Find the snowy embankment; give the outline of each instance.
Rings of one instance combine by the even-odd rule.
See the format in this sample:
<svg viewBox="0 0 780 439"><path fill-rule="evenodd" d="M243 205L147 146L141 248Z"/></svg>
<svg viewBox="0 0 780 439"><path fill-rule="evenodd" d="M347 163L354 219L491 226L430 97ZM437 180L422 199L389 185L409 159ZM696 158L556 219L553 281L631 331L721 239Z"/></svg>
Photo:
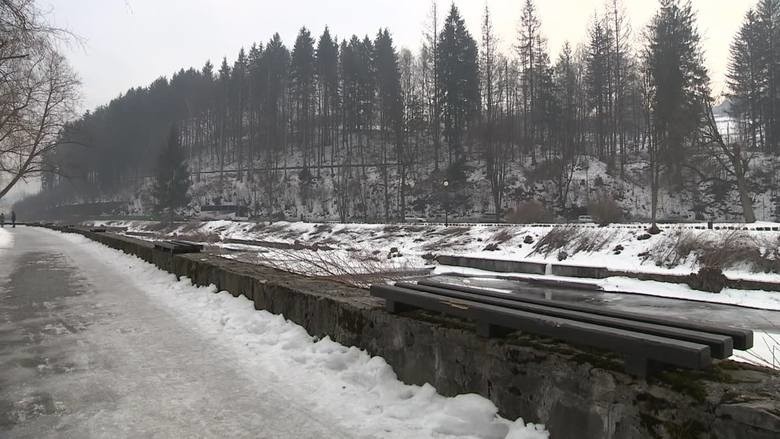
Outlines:
<svg viewBox="0 0 780 439"><path fill-rule="evenodd" d="M780 231L758 230L780 228L779 223L763 223L751 225L751 230L727 230L726 227L741 228L745 225L719 225L722 230L700 230L705 224L686 224L663 226L660 235L649 235L636 224L601 227L582 225L453 225L446 227L440 224L325 224L290 222L261 223L232 221L191 222L170 227L161 227L158 223L139 221L94 221L93 225L125 227L131 232L155 232L170 236L175 235L213 243L230 248L239 246L222 242L228 239L238 239L290 244L297 242L328 249L341 250L357 255L374 255L378 260L389 256L393 248L398 248L398 255L393 257L393 263L420 267L429 263L428 257L439 254L586 265L607 267L612 270L669 274L687 274L697 270L703 262L697 253L704 248L744 244L739 250L750 249L765 266L750 266L752 255L744 255L743 259L725 259L724 273L730 277L740 279L780 282L780 255L777 250L780 239Z"/></svg>
<svg viewBox="0 0 780 439"><path fill-rule="evenodd" d="M566 226L478 225L445 227L441 225L415 224L398 225L278 223L274 224L225 221L196 222L167 227L151 222L107 221L94 224L127 227L129 232L145 232L211 243L226 250L226 257L243 258L248 262L264 263L288 271L317 276L356 276L367 273L391 273L419 269L434 264L434 257L441 254L605 267L615 271L685 275L696 271L705 263L721 264L729 278L780 283L780 232L771 230L780 224L766 223L752 225L765 230L700 230L701 224L670 226L658 235L650 235L636 225L617 225L603 228ZM686 285L634 280L629 278L613 277L598 281L604 289L772 309L780 309L780 293L726 289L720 295L694 291ZM248 245L228 240L242 240L260 245ZM439 267L444 271L458 271L456 267Z"/></svg>
<svg viewBox="0 0 780 439"><path fill-rule="evenodd" d="M439 395L432 386L407 385L399 381L390 366L381 357L373 357L354 347L345 347L327 338L317 339L311 336L301 327L277 315L255 310L252 302L242 297L236 298L226 292L217 292L215 287L195 287L186 277L178 281L174 275L162 271L150 264L77 235L67 234L68 241L88 251L135 283L137 287L187 325L218 344L231 348L242 361L248 375L260 374L272 376L292 399L309 407L315 412L326 414L361 437L410 438L434 437L535 439L549 437L543 426L524 423L522 419L512 422L499 417L495 405L481 396L470 394L449 398Z"/></svg>

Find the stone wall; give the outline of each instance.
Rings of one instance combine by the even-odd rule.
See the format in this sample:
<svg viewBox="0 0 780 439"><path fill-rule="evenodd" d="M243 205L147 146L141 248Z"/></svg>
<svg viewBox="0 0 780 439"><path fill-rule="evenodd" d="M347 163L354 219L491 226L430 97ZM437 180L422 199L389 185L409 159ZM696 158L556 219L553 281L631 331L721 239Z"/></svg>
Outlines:
<svg viewBox="0 0 780 439"><path fill-rule="evenodd" d="M780 438L780 377L774 372L726 361L705 372L669 371L648 380L637 379L624 373L621 359L609 353L579 348L551 340L518 333L494 340L477 337L470 322L419 311L396 315L385 313L382 300L368 296L367 291L324 280L295 275L256 265L237 262L206 253L173 256L156 250L147 242L118 235L78 231L89 238L143 259L179 276L187 276L200 286L212 284L237 296L242 294L254 302L256 308L279 314L304 327L313 335L330 337L339 343L356 346L386 359L403 382L415 384L431 383L442 394L478 393L492 400L506 418L523 417L526 421L544 423L555 439L588 438L624 439L654 437L663 438Z"/></svg>

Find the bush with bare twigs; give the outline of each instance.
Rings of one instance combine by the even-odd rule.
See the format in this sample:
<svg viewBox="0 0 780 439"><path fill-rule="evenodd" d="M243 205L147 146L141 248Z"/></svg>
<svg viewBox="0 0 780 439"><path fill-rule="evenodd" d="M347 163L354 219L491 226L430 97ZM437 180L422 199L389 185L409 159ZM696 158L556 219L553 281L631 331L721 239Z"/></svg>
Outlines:
<svg viewBox="0 0 780 439"><path fill-rule="evenodd" d="M338 251L317 251L310 249L275 249L258 254L256 262L280 270L310 276L323 277L353 286L367 288L370 284L392 280L400 280L421 271L404 262L398 262L393 258L382 258L380 254L373 254L356 250Z"/></svg>
<svg viewBox="0 0 780 439"><path fill-rule="evenodd" d="M619 232L617 230L603 229L584 229L571 226L559 226L554 228L538 241L534 247L534 253L546 256L565 250L567 258L581 252L588 252L586 253L598 252L609 246Z"/></svg>
<svg viewBox="0 0 780 439"><path fill-rule="evenodd" d="M589 213L596 223L603 226L618 222L620 222L623 218L623 213L622 209L612 196L605 192L601 191L589 201L588 206Z"/></svg>
<svg viewBox="0 0 780 439"><path fill-rule="evenodd" d="M506 218L509 223L518 224L548 223L554 221L554 215L539 201L533 200L517 203L516 206L507 213Z"/></svg>
<svg viewBox="0 0 780 439"><path fill-rule="evenodd" d="M780 253L777 239L772 240L754 235L743 231L731 231L713 239L706 234L694 231L678 231L661 240L650 252L648 256L654 260L657 266L675 267L692 258L691 262L700 267L712 267L721 269L738 268L746 268L755 272L763 272L780 273Z"/></svg>

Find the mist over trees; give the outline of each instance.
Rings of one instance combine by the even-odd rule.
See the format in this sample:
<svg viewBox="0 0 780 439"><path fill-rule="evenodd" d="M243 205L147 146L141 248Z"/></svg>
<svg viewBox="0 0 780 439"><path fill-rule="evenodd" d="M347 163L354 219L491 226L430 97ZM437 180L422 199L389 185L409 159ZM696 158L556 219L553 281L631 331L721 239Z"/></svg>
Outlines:
<svg viewBox="0 0 780 439"><path fill-rule="evenodd" d="M755 153L778 154L780 104L777 89L780 43L780 0L761 0L749 14L734 41L728 79L731 114L739 123L729 135L720 139L695 14L688 0L661 0L650 25L633 28L620 0L609 0L582 24L588 31L584 42L569 42L552 58L534 0L520 2L520 23L512 41L500 41L493 30L491 11L486 6L479 29L468 29L455 4L444 10L433 2L422 33L422 46L417 53L395 46L390 29L379 29L375 35L340 37L328 27L316 35L304 26L289 49L276 33L267 42L240 49L235 59L183 70L133 89L64 127L59 140L75 143L46 153L43 163L60 173L45 175L42 192L29 205L139 199L142 204L153 183L159 153L166 143L167 128L175 124L192 183L193 205L238 204L256 216L271 218L310 216L320 219L395 221L448 209L464 211L469 203L497 217L528 199L546 200L548 210L571 216L587 209L578 178L594 159L605 164L607 174L650 187L650 218L655 222L660 189L690 194L696 216L715 215L712 205L727 199L725 192L739 190L744 218L753 221L750 165ZM477 189L486 199L471 199ZM620 199L621 193L597 195ZM595 191L587 180L586 194Z"/></svg>

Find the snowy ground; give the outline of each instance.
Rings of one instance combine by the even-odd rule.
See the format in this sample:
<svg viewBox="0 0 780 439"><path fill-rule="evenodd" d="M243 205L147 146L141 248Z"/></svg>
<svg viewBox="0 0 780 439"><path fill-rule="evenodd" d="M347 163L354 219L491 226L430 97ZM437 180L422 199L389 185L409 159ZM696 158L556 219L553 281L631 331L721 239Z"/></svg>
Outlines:
<svg viewBox="0 0 780 439"><path fill-rule="evenodd" d="M690 224L670 226L659 235L651 236L635 225L619 225L603 228L572 228L573 236L567 236L561 247L550 251L538 247L555 229L551 226L497 225L459 225L448 227L424 224L416 225L319 224L278 222L274 224L225 221L196 222L163 229L153 222L102 221L93 224L127 227L130 232L154 232L164 236L177 236L213 244L226 250L229 258L253 253L257 262L265 262L289 271L312 275L333 275L323 267L345 266L355 273L375 271L390 272L417 269L432 265L433 256L442 254L554 263L558 263L561 249L567 253L566 264L596 266L622 271L686 275L699 269L695 251L682 255L680 249L701 244L717 245L734 241L747 242L769 267L754 267L741 263L725 268L724 273L732 279L741 279L780 282L780 274L770 269L779 258L780 231L755 231L757 227L765 228L780 227L779 223L759 223L744 231L722 230L696 230L704 224ZM663 287L663 294L689 294L708 300L744 303L743 294L727 291L722 295L699 294L679 286ZM636 289L657 290L658 285L622 279L608 279L607 287L626 287L630 292ZM229 238L289 245L302 244L303 248L283 249L225 243ZM780 301L774 298L775 293L747 294L760 306L766 303L777 305ZM722 227L740 227L744 225L718 225Z"/></svg>
<svg viewBox="0 0 780 439"><path fill-rule="evenodd" d="M9 232L3 228L0 228L0 254L2 254L3 250L13 247L13 235Z"/></svg>
<svg viewBox="0 0 780 439"><path fill-rule="evenodd" d="M227 250L237 250L235 254L228 253L224 256L238 258L249 253L258 256L255 262L271 264L284 269L309 275L332 275L332 266L348 266L352 274L370 270L390 272L431 266L430 256L434 254L452 254L500 259L518 259L557 264L557 252L547 255L534 252L534 245L551 231L553 227L507 226L454 226L447 228L440 225L391 225L276 223L268 225L247 222L212 221L179 226L159 232L168 235L177 235L212 243ZM636 240L645 230L620 225L606 228L583 228L582 241L595 242L590 249L574 252L564 263L605 267L617 270L674 274L687 274L698 268L690 256L673 267L660 267L640 256L644 253L668 253L670 244L689 236L711 241L728 239L737 233L731 230L697 230L702 224L670 226L661 234L645 240ZM619 277L591 281L605 290L780 311L780 292L725 289L719 294L696 291L684 284L673 284ZM780 314L777 323L770 324L771 330L757 330L754 350L746 353L737 353L734 359L772 367L780 364ZM283 249L224 243L225 239L240 239L285 244L300 244L323 247L329 250L303 248ZM743 268L726 270L728 277L780 282L780 273L759 273ZM780 232L748 230L740 234L769 246L780 239ZM478 276L489 276L495 273L459 267L437 266L433 274L456 273ZM153 222L105 222L100 224L127 227L129 231L142 232L158 229ZM750 227L772 228L780 225L775 223L759 223ZM523 279L533 275L501 273ZM497 251L483 250L490 244L498 245ZM619 244L624 248L618 256L614 250ZM534 243L526 244L529 235ZM726 227L739 225L720 225Z"/></svg>
<svg viewBox="0 0 780 439"><path fill-rule="evenodd" d="M91 267L80 275L94 285L131 285L133 289L147 295L152 305L166 310L183 327L192 328L197 337L228 351L245 377L251 377L260 388L270 389L268 397L281 398L280 404L291 403L300 415L311 415L320 421L329 419L337 429L356 437L406 438L410 437L539 438L549 437L543 427L501 419L491 402L477 395L462 395L452 398L441 397L431 386L412 386L401 383L384 360L353 347L345 347L326 338L318 340L308 335L304 329L278 316L255 310L250 301L210 288L195 287L186 279L179 280L147 263L76 235L66 235L35 228L35 233L47 234L46 243L55 242L59 248L68 248L68 258L76 262L75 266ZM17 243L23 246L30 229L20 228L17 233ZM0 232L0 238L9 243L6 233ZM134 296L131 300L145 300Z"/></svg>

